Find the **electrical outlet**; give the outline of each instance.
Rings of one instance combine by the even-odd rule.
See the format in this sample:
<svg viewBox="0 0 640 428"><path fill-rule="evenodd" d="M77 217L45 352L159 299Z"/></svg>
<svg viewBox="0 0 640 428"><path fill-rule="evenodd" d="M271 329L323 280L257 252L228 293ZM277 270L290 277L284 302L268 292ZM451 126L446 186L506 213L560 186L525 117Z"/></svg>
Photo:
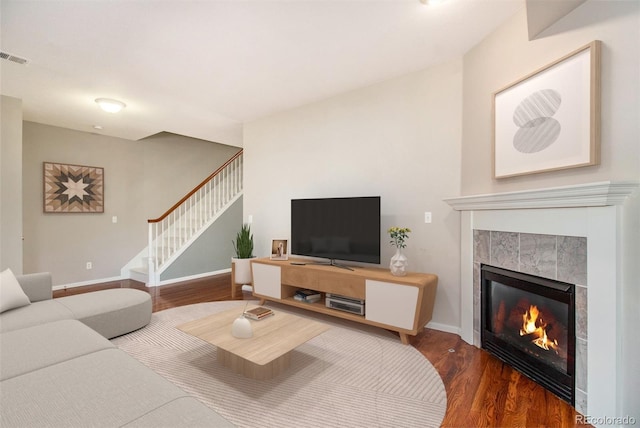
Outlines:
<svg viewBox="0 0 640 428"><path fill-rule="evenodd" d="M92 262L87 262L86 264L86 268L87 270L91 270L92 268Z"/></svg>
<svg viewBox="0 0 640 428"><path fill-rule="evenodd" d="M424 217L424 222L427 223L431 223L432 221L432 213L430 212L425 212Z"/></svg>

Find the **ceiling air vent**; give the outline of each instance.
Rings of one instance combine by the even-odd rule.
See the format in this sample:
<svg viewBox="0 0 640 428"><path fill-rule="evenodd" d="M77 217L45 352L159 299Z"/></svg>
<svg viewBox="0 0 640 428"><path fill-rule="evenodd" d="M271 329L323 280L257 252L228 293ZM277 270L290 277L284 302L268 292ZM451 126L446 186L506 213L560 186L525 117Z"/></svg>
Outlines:
<svg viewBox="0 0 640 428"><path fill-rule="evenodd" d="M14 62L23 65L28 64L29 61L27 59L5 52L0 52L0 58Z"/></svg>

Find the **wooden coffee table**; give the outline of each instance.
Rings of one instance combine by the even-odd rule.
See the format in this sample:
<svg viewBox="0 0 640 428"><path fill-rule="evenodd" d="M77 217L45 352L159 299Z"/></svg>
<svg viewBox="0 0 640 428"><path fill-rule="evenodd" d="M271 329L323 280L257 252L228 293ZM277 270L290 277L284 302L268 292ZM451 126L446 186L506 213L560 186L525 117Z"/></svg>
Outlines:
<svg viewBox="0 0 640 428"><path fill-rule="evenodd" d="M258 321L250 320L253 330L253 338L239 339L232 336L231 329L233 321L241 315L246 305L241 306L180 325L177 328L186 333L199 338L217 347L217 359L225 366L236 372L253 379L262 380L272 379L289 367L290 363L290 352L300 345L329 329L327 325L315 321L279 311L274 311L274 315ZM255 307L250 305L247 309Z"/></svg>

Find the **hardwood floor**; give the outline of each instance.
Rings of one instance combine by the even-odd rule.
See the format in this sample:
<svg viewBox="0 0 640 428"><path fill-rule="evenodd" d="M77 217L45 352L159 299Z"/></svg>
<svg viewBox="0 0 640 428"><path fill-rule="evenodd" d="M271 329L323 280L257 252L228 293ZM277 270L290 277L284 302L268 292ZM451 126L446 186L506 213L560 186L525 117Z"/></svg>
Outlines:
<svg viewBox="0 0 640 428"><path fill-rule="evenodd" d="M411 340L411 344L429 360L440 374L447 392L447 410L442 427L559 427L591 426L577 423L579 412L545 389L484 351L462 341L459 336L430 329L426 329ZM147 288L139 282L126 280L90 286L54 291L54 297L58 297L109 288L137 288L151 293L154 312L174 307L201 302L231 300L230 274L217 276L154 288ZM251 294L244 292L240 299L252 299Z"/></svg>

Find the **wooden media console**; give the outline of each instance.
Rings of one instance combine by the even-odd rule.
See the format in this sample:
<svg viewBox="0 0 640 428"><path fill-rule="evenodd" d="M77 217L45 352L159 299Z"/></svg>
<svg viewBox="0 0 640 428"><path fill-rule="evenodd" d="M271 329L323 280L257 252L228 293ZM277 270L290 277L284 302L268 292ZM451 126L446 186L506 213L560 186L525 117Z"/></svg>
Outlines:
<svg viewBox="0 0 640 428"><path fill-rule="evenodd" d="M313 265L311 261L304 259L291 259L284 261L278 261L267 258L252 259L253 293L263 303L267 300L278 302L398 332L403 344L409 344L409 336L417 335L432 318L438 278L435 274L411 273L401 277L393 276L387 269L351 266L352 270L326 265ZM336 294L350 298L365 300L365 315L360 315L326 307L324 297L327 293ZM298 289L310 289L323 293L323 298L318 303L309 303L297 301L293 297Z"/></svg>

